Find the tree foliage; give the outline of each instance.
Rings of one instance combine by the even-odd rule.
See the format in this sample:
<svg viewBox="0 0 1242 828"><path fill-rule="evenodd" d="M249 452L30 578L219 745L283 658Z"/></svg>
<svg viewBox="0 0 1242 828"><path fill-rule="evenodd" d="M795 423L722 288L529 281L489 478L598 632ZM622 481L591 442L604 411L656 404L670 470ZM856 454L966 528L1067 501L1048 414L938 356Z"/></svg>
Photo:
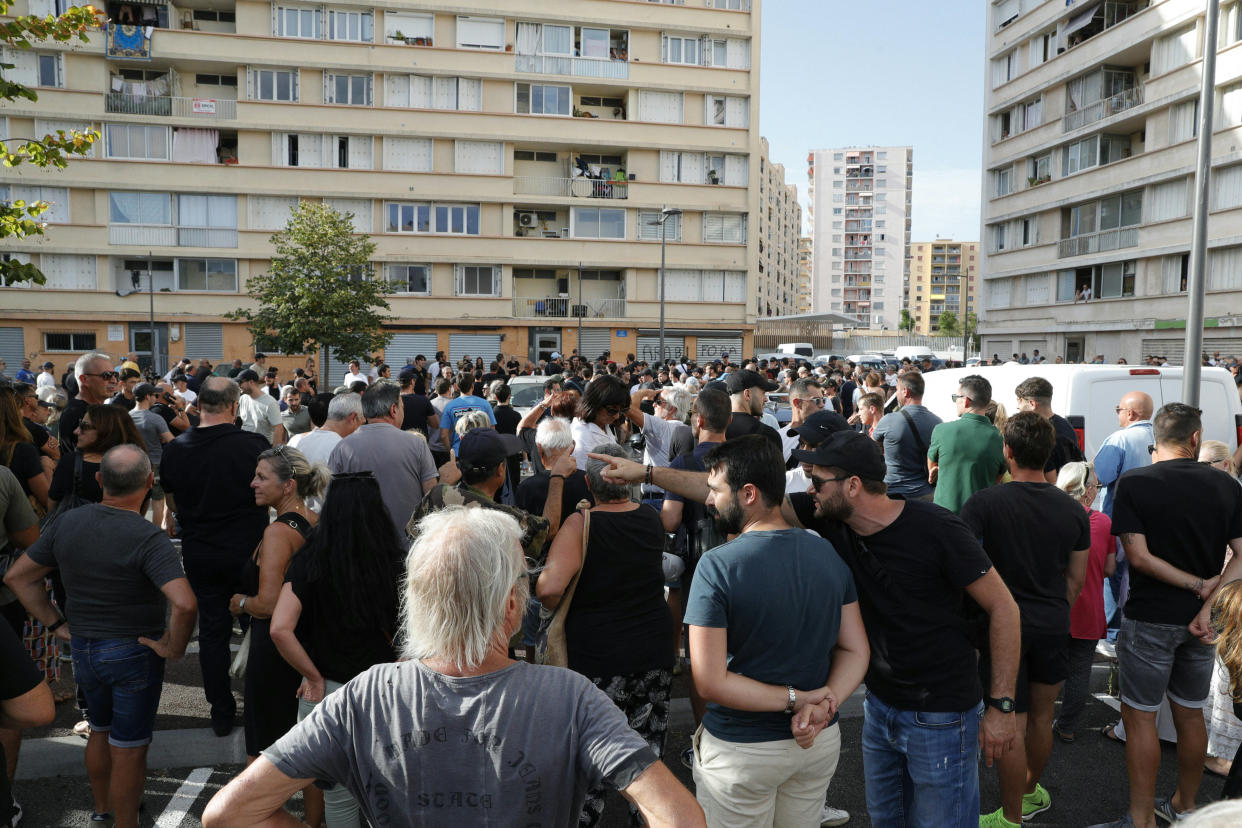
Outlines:
<svg viewBox="0 0 1242 828"><path fill-rule="evenodd" d="M944 337L960 336L962 332L957 314L951 311L944 311L939 315L938 326L939 327L938 334Z"/></svg>
<svg viewBox="0 0 1242 828"><path fill-rule="evenodd" d="M899 330L910 332L914 331L915 321L908 309L903 309L900 311Z"/></svg>
<svg viewBox="0 0 1242 828"><path fill-rule="evenodd" d="M91 7L76 7L59 16L22 16L0 22L0 43L14 50L29 50L37 43L50 40L64 42L76 39L87 42L87 30L102 24L102 17ZM87 154L99 135L97 131L81 132L59 130L43 136L0 136L0 162L10 168L26 163L39 167L65 168L71 156ZM45 225L38 217L50 207L46 202L27 202L19 199L0 205L0 238L26 238L43 234ZM41 272L31 264L14 261L0 261L0 277L6 285L30 281L42 285L46 281ZM38 101L37 92L11 80L4 75L14 68L14 64L0 62L0 100L13 101L20 99ZM8 13L12 3L0 0L0 15Z"/></svg>
<svg viewBox="0 0 1242 828"><path fill-rule="evenodd" d="M338 359L367 359L373 352L386 346L392 335L385 332L382 324L392 318L381 313L389 308L386 282L370 279L369 260L376 247L366 236L355 235L352 213L343 214L321 203L303 202L294 210L286 228L270 237L275 250L269 273L250 278L247 291L258 308L240 308L225 316L246 322L257 343L266 348L289 354L310 353L321 347L333 348Z"/></svg>

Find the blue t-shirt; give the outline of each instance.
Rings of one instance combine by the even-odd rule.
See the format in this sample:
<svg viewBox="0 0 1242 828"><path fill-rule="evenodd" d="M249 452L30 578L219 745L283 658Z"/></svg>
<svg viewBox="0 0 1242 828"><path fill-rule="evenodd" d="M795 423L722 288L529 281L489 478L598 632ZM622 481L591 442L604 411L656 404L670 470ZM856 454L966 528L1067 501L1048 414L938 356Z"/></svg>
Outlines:
<svg viewBox="0 0 1242 828"><path fill-rule="evenodd" d="M802 529L748 532L733 541L711 549L698 563L684 615L685 624L727 629L728 671L767 683L810 690L826 684L839 631L842 606L858 600L851 572L829 541ZM714 737L731 742L748 743L793 739L789 717L783 713L740 711L709 702L703 724Z"/></svg>
<svg viewBox="0 0 1242 828"><path fill-rule="evenodd" d="M456 422L462 415L475 411L485 411L492 425L496 425L496 419L490 403L485 399L472 395L466 395L454 399L446 404L441 415L441 428L447 428L452 435L452 449L457 451L461 437L455 433Z"/></svg>

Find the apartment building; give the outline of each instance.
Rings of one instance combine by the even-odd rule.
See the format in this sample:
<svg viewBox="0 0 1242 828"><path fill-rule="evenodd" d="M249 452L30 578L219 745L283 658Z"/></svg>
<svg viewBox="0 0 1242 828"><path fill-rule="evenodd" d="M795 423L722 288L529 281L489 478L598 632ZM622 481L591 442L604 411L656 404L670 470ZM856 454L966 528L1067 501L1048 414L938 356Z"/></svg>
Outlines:
<svg viewBox="0 0 1242 828"><path fill-rule="evenodd" d="M800 314L809 313L813 311L813 251L812 238L808 236L801 236L798 240L798 283L796 301L796 312Z"/></svg>
<svg viewBox="0 0 1242 828"><path fill-rule="evenodd" d="M1186 285L1191 231L1202 58L1208 48L1218 51L1211 173L1205 350L1242 354L1242 119L1242 14L1238 3L1222 3L1218 42L1204 43L1205 3L1192 0L1080 2L1004 0L990 4L983 208L983 290L980 315L983 353L1033 352L1075 360L1137 361L1153 353L1181 363L1187 311Z"/></svg>
<svg viewBox="0 0 1242 828"><path fill-rule="evenodd" d="M762 317L781 316L794 313L797 305L798 264L798 240L801 233L802 211L798 198L796 185L786 184L786 173L783 165L771 163L767 138L761 138L760 172L758 216L759 230L759 262L756 283L757 293L757 315Z"/></svg>
<svg viewBox="0 0 1242 828"><path fill-rule="evenodd" d="M979 278L979 243L938 239L931 242L916 242L911 245L910 272L907 309L914 324L914 332L922 334L936 334L939 330L939 315L946 311L954 313L960 323L970 311L977 314ZM965 292L966 302L961 301Z"/></svg>
<svg viewBox="0 0 1242 828"><path fill-rule="evenodd" d="M862 329L897 329L900 319L909 265L913 150L907 147L854 147L814 150L808 155L813 247L813 293L814 311L842 313L859 319Z"/></svg>
<svg viewBox="0 0 1242 828"><path fill-rule="evenodd" d="M701 358L748 349L758 307L759 199L758 77L760 21L758 0L687 0L671 4L630 0L478 0L468 6L413 0L383 3L202 0L184 4L157 0L101 3L114 24L84 43L48 43L3 57L18 66L8 75L36 88L39 100L13 102L0 113L3 135L40 135L59 129L98 129L103 135L90 156L55 172L23 167L0 171L5 197L51 201L45 237L8 244L5 253L35 262L48 284L7 288L0 306L0 356L66 362L85 349L152 354L145 288L153 284L159 356L233 358L264 345L221 314L248 303L247 279L266 270L272 251L269 239L300 200L322 201L353 216L354 228L377 244L368 277L392 286L390 364L401 365L417 353L541 358L554 351L656 355L662 229L667 255L666 348ZM66 0L17 0L11 13L51 14ZM662 227L656 222L665 206L683 211Z"/></svg>

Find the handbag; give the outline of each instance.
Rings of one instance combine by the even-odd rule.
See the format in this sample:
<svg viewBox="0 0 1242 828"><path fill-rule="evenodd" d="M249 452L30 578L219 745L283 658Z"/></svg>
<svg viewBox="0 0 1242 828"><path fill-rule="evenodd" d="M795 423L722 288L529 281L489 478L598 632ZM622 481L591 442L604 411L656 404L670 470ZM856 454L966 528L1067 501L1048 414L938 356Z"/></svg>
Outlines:
<svg viewBox="0 0 1242 828"><path fill-rule="evenodd" d="M589 541L590 519L590 508L582 508L581 512L584 520L582 540L582 563L579 569L571 579L554 613L548 628L542 651L536 655L540 664L562 667L568 667L568 656L565 632L565 623L580 576L585 564Z"/></svg>
<svg viewBox="0 0 1242 828"><path fill-rule="evenodd" d="M243 678L246 671L251 640L251 630L248 626L239 649L233 659L229 669L229 675L234 678Z"/></svg>
<svg viewBox="0 0 1242 828"><path fill-rule="evenodd" d="M95 502L82 497L78 493L82 475L83 461L82 452L75 452L73 482L70 491L57 503L56 507L45 515L39 523L40 534L45 533L55 522L60 516L80 506L87 505Z"/></svg>

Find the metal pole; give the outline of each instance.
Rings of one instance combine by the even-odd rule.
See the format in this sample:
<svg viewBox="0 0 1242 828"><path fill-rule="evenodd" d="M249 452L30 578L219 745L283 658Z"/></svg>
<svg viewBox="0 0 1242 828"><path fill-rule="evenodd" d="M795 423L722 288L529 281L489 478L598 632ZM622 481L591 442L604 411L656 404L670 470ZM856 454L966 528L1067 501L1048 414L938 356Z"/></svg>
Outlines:
<svg viewBox="0 0 1242 828"><path fill-rule="evenodd" d="M147 260L149 304L149 319L152 353L152 366L153 370L157 375L161 373L159 369L158 357L159 353L154 317L154 299L152 254L149 250Z"/></svg>
<svg viewBox="0 0 1242 828"><path fill-rule="evenodd" d="M1200 398L1201 362L1205 292L1210 173L1219 0L1208 0L1205 31L1202 79L1199 102L1197 156L1195 182L1195 203L1187 290L1189 302L1186 320L1185 351L1182 401L1197 408Z"/></svg>
<svg viewBox="0 0 1242 828"><path fill-rule="evenodd" d="M662 212L660 223L661 229L661 259L659 279L659 362L663 365L665 358L665 250L667 215Z"/></svg>
<svg viewBox="0 0 1242 828"><path fill-rule="evenodd" d="M582 322L582 313L576 313L577 319L577 343L576 347L580 355L584 353L581 340ZM582 265L580 261L577 272L578 280L578 300L579 310L581 309L582 301Z"/></svg>

